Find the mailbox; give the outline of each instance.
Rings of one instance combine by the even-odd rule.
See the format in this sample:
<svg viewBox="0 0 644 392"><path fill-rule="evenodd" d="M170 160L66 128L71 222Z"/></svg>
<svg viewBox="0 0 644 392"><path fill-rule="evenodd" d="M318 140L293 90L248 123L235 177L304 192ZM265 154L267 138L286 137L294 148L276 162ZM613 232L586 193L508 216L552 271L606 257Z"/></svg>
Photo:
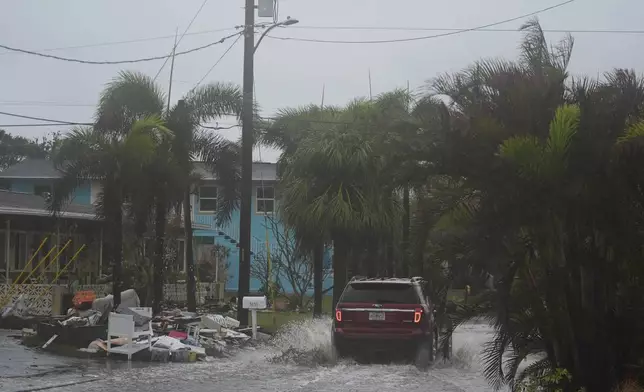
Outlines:
<svg viewBox="0 0 644 392"><path fill-rule="evenodd" d="M258 310L267 309L267 296L248 296L243 298L242 305L243 309Z"/></svg>

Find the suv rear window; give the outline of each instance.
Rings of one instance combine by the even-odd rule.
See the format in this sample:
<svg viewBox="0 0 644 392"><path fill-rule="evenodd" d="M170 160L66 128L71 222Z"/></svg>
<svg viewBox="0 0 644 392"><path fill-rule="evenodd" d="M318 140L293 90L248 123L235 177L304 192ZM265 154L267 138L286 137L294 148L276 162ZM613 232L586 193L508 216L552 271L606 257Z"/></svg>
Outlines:
<svg viewBox="0 0 644 392"><path fill-rule="evenodd" d="M419 304L419 298L416 291L413 286L409 284L391 283L351 283L345 290L340 302L358 302L379 303L384 304L388 303L405 304Z"/></svg>

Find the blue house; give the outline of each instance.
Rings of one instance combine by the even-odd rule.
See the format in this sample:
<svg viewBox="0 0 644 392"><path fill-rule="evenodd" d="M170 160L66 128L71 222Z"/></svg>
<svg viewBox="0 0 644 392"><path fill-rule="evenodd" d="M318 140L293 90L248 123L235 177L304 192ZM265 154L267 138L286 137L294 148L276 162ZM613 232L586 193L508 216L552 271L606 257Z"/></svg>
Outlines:
<svg viewBox="0 0 644 392"><path fill-rule="evenodd" d="M202 179L200 185L195 189L191 198L195 258L199 258L198 251L202 246L220 245L227 249L226 290L234 292L238 290L239 253L239 211L234 211L230 222L221 226L216 224L215 214L219 190L217 180L203 164L195 163L195 169ZM267 253L278 255L280 242L276 237L275 233L283 233L283 228L276 217L276 213L279 203L279 196L276 191L277 173L275 163L253 163L253 179L251 249L254 263L266 263ZM28 159L8 168L0 173L0 188L14 192L39 195L52 191L54 183L62 174L55 169L50 161L37 159ZM73 204L90 206L95 203L101 191L101 184L97 181L90 181L78 187L70 200ZM176 271L186 272L185 247L180 243ZM259 290L261 286L259 279L251 278L251 291ZM287 293L293 291L292 287L284 278L280 282ZM328 277L323 284L325 288L332 286L332 278ZM330 267L330 251L325 256L326 267Z"/></svg>

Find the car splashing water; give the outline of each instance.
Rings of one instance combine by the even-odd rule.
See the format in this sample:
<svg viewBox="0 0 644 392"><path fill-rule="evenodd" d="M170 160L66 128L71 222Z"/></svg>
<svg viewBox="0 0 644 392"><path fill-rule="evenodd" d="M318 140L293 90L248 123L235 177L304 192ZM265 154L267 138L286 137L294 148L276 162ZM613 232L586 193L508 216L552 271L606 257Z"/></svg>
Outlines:
<svg viewBox="0 0 644 392"><path fill-rule="evenodd" d="M112 392L120 390L135 390L139 392L159 392L183 390L198 392L226 391L257 392L271 391L290 392L300 391L335 392L379 392L398 391L404 388L406 392L485 392L493 390L482 377L479 354L483 345L490 340L492 331L489 327L479 324L469 324L458 329L453 336L453 360L443 362L440 358L428 371L419 371L411 364L358 364L351 360L343 360L334 364L331 353L331 320L310 320L287 325L267 343L240 350L229 358L213 359L199 363L135 364L129 365L124 361L112 361L110 370L104 361L90 360L83 363L85 368L84 375L65 374L64 377L33 379L19 383L0 378L0 384L5 384L0 390L9 392L26 390L26 386L51 386L86 376L98 377L99 381L78 385L52 389L53 392Z"/></svg>
<svg viewBox="0 0 644 392"><path fill-rule="evenodd" d="M437 359L431 368L424 372L417 370L413 365L396 363L359 364L349 359L344 359L339 362L334 362L331 343L331 320L319 319L292 323L283 328L271 341L266 350L273 351L266 356L269 363L291 366L316 368L319 377L315 377L313 382L319 390L339 391L344 390L366 391L369 385L381 391L398 390L402 382L408 391L424 390L431 385L431 390L442 391L488 391L492 390L481 374L480 353L483 346L492 336L492 329L484 324L466 324L455 331L453 341L453 354L450 360ZM359 380L354 389L335 389L342 385L353 385Z"/></svg>

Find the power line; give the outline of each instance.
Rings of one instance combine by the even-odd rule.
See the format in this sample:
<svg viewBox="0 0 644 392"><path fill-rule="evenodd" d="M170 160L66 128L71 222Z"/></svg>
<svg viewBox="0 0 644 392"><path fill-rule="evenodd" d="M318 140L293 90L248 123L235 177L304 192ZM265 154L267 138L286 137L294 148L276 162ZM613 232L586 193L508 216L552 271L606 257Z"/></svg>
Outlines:
<svg viewBox="0 0 644 392"><path fill-rule="evenodd" d="M382 27L374 26L297 26L290 26L289 29L301 29L324 30L349 30L372 31L462 31L468 29L460 28L443 28L421 27L406 27L384 26ZM603 34L644 34L644 30L626 30L604 29L542 29L543 32L552 33L580 33ZM472 30L472 32L510 32L519 33L523 31L519 29L481 28Z"/></svg>
<svg viewBox="0 0 644 392"><path fill-rule="evenodd" d="M0 125L3 127L18 127L41 126L70 125L94 125L93 123L85 122L77 122L62 120L51 119L47 118L23 115L19 114L0 111L0 115L4 115L14 117L46 122L48 124L14 124ZM288 121L294 121L310 123L336 124L343 125L351 125L358 124L365 125L365 123L359 122L351 122L327 120L305 119L291 119ZM220 127L218 122L216 127L207 126L201 126L210 129L228 129L240 126L238 124L232 125L226 128ZM259 116L260 119L267 120L275 120L281 118L274 116ZM234 114L227 114L224 115L234 116Z"/></svg>
<svg viewBox="0 0 644 392"><path fill-rule="evenodd" d="M166 57L164 62L153 79L155 81L167 63L169 57L173 57L176 56L176 49L198 16L208 1L209 0L204 0L200 7L195 14L185 30L178 41L176 41L170 56Z"/></svg>
<svg viewBox="0 0 644 392"><path fill-rule="evenodd" d="M71 124L49 123L40 123L36 124L0 124L0 129L3 128L29 127L46 127L57 126L59 127L65 125L71 125ZM76 123L72 125L92 125L94 124L86 123Z"/></svg>
<svg viewBox="0 0 644 392"><path fill-rule="evenodd" d="M94 61L69 58L46 54L8 46L0 44L0 48L3 48L12 51L47 58L70 62L97 65L107 65L126 64L146 62L171 58L173 54L167 55L144 58L130 60L110 61ZM175 53L175 56L183 55L202 50L224 42L229 39L242 33L238 32L224 37L217 41L191 49Z"/></svg>
<svg viewBox="0 0 644 392"><path fill-rule="evenodd" d="M85 123L75 122L60 120L51 119L24 115L19 114L0 111L0 115L2 115L19 118L41 121L58 124L59 125L93 125L90 123ZM53 125L55 124L50 124Z"/></svg>
<svg viewBox="0 0 644 392"><path fill-rule="evenodd" d="M289 37L277 37L269 35L267 37L280 40L289 40L305 42L325 43L344 44L376 44L391 43L406 42L424 40L448 36L455 35L463 33L487 28L507 23L539 14L550 10L555 9L574 2L576 0L567 0L567 1L560 3L529 13L508 19L476 27L448 32L434 35L396 39L381 40L361 41L326 40Z"/></svg>
<svg viewBox="0 0 644 392"><path fill-rule="evenodd" d="M174 38L174 35L168 35L164 36L160 36L119 41L111 41L99 43L82 45L61 47L40 49L34 51L40 53L45 52L58 51L74 49L80 49L107 46L128 44L146 42ZM206 30L184 34L187 36L208 34L233 30L237 30L237 27L229 27L231 28L226 28L210 30ZM0 52L0 55L15 54L13 51L7 51L5 52Z"/></svg>
<svg viewBox="0 0 644 392"><path fill-rule="evenodd" d="M240 34L237 38L226 50L206 73L197 83L190 91L189 93L193 92L206 78L211 72L223 59L240 39L242 35Z"/></svg>
<svg viewBox="0 0 644 392"><path fill-rule="evenodd" d="M97 105L86 103L66 103L46 101L4 101L0 100L0 106L33 106L56 107L94 107Z"/></svg>

